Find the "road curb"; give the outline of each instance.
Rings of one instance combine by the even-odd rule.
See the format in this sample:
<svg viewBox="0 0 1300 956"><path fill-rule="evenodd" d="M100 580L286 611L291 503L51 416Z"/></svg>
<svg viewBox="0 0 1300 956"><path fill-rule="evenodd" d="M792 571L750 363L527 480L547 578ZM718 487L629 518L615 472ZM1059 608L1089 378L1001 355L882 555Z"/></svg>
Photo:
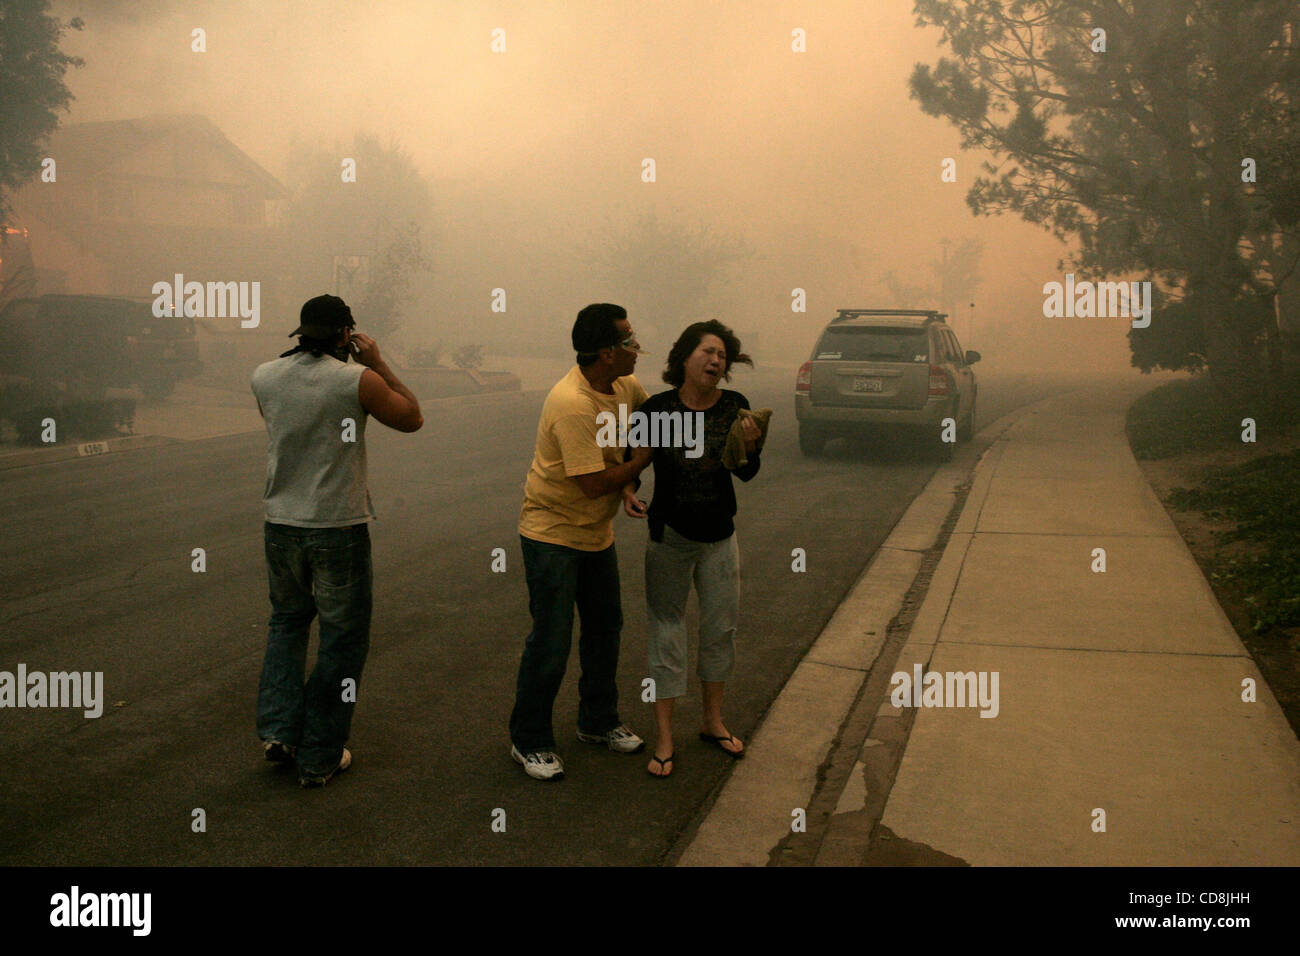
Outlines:
<svg viewBox="0 0 1300 956"><path fill-rule="evenodd" d="M152 435L129 435L97 441L59 445L53 447L28 449L0 454L0 471L21 467L78 458L93 457L141 448L180 443L181 439Z"/></svg>
<svg viewBox="0 0 1300 956"><path fill-rule="evenodd" d="M972 445L983 446L976 456L941 465L908 508L788 680L752 735L745 761L736 763L717 797L676 862L680 866L768 866L773 850L791 834L795 810L807 809L818 792L824 766L856 704L884 643L886 629L916 582L924 554L934 547L960 498L960 489L969 479L976 488L983 462L1000 457L1000 437L1020 418L1031 413L1041 401L1013 410L981 430Z"/></svg>

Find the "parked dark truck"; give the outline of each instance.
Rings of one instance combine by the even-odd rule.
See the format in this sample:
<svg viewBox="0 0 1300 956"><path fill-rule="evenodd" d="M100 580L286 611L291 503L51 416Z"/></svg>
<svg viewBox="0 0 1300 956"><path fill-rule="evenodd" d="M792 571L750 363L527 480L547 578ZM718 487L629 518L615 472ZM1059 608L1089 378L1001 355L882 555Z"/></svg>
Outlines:
<svg viewBox="0 0 1300 956"><path fill-rule="evenodd" d="M80 295L48 295L12 301L0 314L0 417L12 422L22 442L39 442L44 420L51 417L57 424L57 436L97 437L121 427L130 427L134 416L135 395L127 390L136 386L150 398L167 395L178 380L197 374L201 369L191 318L153 316L151 299Z"/></svg>

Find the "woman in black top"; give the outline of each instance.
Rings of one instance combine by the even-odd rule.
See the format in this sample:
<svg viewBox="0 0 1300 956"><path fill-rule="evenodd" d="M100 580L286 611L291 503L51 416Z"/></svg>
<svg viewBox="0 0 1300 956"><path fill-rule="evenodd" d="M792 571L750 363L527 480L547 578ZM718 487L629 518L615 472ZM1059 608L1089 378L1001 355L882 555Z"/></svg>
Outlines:
<svg viewBox="0 0 1300 956"><path fill-rule="evenodd" d="M651 397L638 409L654 420L655 413L667 413L660 422L682 422L682 430L673 434L672 446L653 449L654 495L647 513L630 485L623 490L625 512L635 517L648 516L650 529L645 570L649 633L650 676L654 680L657 741L647 770L656 777L666 777L673 771L673 704L686 691L686 603L693 582L701 603L698 672L703 694L701 737L735 758L743 756L745 745L726 729L721 716L724 683L731 676L739 595L739 557L734 532L735 497L732 474L748 482L759 470L760 430L751 417L741 419L748 462L731 472L722 463L727 436L747 400L740 392L718 388L735 362L753 364L730 329L715 320L691 324L672 347L663 379L676 388Z"/></svg>

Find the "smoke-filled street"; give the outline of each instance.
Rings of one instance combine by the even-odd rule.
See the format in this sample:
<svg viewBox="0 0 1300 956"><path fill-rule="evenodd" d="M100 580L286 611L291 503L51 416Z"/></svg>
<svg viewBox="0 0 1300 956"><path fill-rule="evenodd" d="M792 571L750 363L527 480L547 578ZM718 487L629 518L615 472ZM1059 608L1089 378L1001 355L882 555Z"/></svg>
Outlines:
<svg viewBox="0 0 1300 956"><path fill-rule="evenodd" d="M5 935L73 929L206 941L198 916L299 945L388 945L374 930L446 927L453 944L509 928L530 944L569 934L573 909L680 935L686 914L730 931L840 912L924 945L986 932L998 943L1154 927L1229 932L1270 925L1265 879L1300 859L1300 0L374 0L0 0L0 864Z"/></svg>
<svg viewBox="0 0 1300 956"><path fill-rule="evenodd" d="M617 754L575 741L577 652L556 705L557 738L568 769L565 781L542 787L510 761L507 722L518 660L529 623L515 522L541 395L529 394L428 405L426 426L413 441L374 429L371 445L376 612L354 725L355 766L322 793L300 791L292 774L261 762L252 716L269 610L259 508L265 436L253 433L0 471L4 519L3 574L5 654L33 671L103 670L103 715L95 720L65 709L8 711L0 762L12 769L0 798L0 863L82 865L263 864L650 864L664 861L693 827L731 762L692 739L699 685L684 705L680 771L666 782L647 777L644 756ZM816 462L801 459L789 419L791 380L787 373L741 370L735 383L755 404L779 411L761 478L739 491L738 530L743 566L737 678L729 706L738 735L748 736L823 625L935 467L921 448L840 444ZM615 522L625 614L619 683L623 718L643 735L650 732L649 706L639 700L646 659L642 524L621 515ZM1077 383L1005 376L984 384L982 422ZM507 553L505 573L492 573L492 551L501 546ZM791 571L794 548L806 549L807 572ZM506 810L506 833L490 830L495 808ZM192 571L194 548L206 549L206 573ZM206 812L207 832L192 832L194 809Z"/></svg>

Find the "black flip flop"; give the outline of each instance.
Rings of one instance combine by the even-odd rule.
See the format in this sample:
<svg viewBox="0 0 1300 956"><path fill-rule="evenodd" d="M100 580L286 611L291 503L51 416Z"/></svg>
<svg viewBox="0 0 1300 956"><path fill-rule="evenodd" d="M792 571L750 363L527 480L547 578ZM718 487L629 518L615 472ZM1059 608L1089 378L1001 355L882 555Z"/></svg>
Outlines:
<svg viewBox="0 0 1300 956"><path fill-rule="evenodd" d="M699 732L700 739L713 744L733 759L742 759L745 754L745 750L741 750L737 752L733 752L722 746L723 741L741 744L733 735L717 736L710 735L704 732Z"/></svg>
<svg viewBox="0 0 1300 956"><path fill-rule="evenodd" d="M660 764L661 769L667 769L668 764L674 763L674 755L661 759L656 756L652 755L651 760ZM657 779L663 779L671 775L673 771L668 771L661 774L655 774L647 768L647 772L653 777Z"/></svg>

